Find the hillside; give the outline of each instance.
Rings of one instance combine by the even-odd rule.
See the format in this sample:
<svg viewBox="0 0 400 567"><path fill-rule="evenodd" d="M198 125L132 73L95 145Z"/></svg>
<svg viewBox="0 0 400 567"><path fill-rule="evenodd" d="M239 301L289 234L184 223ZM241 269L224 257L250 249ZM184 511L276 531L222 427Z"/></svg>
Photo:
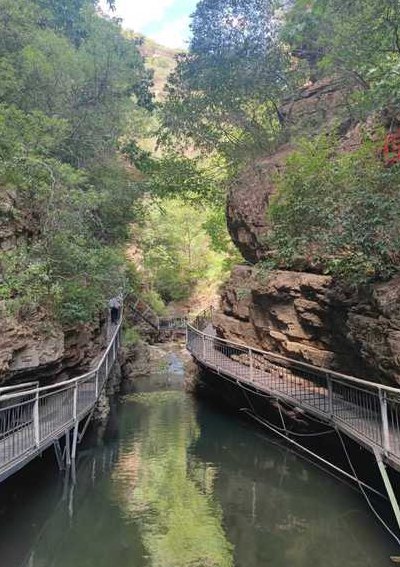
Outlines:
<svg viewBox="0 0 400 567"><path fill-rule="evenodd" d="M142 36L137 36L143 39L143 43L139 48L141 53L145 60L146 66L154 71L154 92L157 100L162 99L163 90L168 76L174 68L176 63L174 58L178 55L179 50L172 49L161 45L146 37Z"/></svg>

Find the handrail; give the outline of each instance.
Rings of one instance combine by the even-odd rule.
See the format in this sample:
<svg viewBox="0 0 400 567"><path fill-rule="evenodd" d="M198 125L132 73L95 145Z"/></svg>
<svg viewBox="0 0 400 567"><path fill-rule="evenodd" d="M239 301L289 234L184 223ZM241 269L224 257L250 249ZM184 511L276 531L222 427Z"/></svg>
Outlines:
<svg viewBox="0 0 400 567"><path fill-rule="evenodd" d="M156 330L161 331L186 329L187 316L159 316L154 310L145 300L138 296L131 296L135 304L130 307L136 314Z"/></svg>
<svg viewBox="0 0 400 567"><path fill-rule="evenodd" d="M4 392L12 390L22 389L27 387L34 386L39 386L39 381L33 381L29 382L23 382L23 383L0 387L0 395Z"/></svg>
<svg viewBox="0 0 400 567"><path fill-rule="evenodd" d="M74 385L75 383L83 381L97 372L103 363L113 344L122 324L122 318L121 318L111 338L109 343L96 367L85 373L74 378L68 379L61 382L39 387L29 390L24 391L23 395L33 394L37 392L42 393L51 390L55 390L61 387ZM3 396L0 389L0 401L11 399L21 396L21 392L17 392L14 394L7 394ZM38 384L38 382L29 382L25 385ZM15 389L16 389L24 384L19 385L15 385ZM7 387L11 390L14 386Z"/></svg>
<svg viewBox="0 0 400 567"><path fill-rule="evenodd" d="M38 383L32 382L5 387L0 393L0 482L38 454L74 427L73 444L73 456L76 449L79 422L92 411L106 383L117 356L117 352L120 345L120 336L122 324L122 310L121 316L112 333L104 352L94 367L80 376L57 383L39 387Z"/></svg>
<svg viewBox="0 0 400 567"><path fill-rule="evenodd" d="M317 416L326 422L335 425L374 451L378 449L384 456L389 455L400 469L400 389L365 380L305 363L273 353L221 338L206 331L212 322L212 312L199 314L192 323L187 325L187 348L199 362L219 373L234 378L239 383L255 386L265 393Z"/></svg>
<svg viewBox="0 0 400 567"><path fill-rule="evenodd" d="M328 374L332 377L350 381L365 386L400 395L400 388L395 387L373 382L335 371L321 366L317 366L294 359L270 351L266 351L254 347L250 347L245 344L232 341L206 334L195 326L198 318L203 316L202 312L193 322L193 324L188 323L187 326L193 330L208 338L216 338L225 344L246 349L250 349L254 352L263 355L288 363L292 366L297 366L306 370L311 371L317 374Z"/></svg>

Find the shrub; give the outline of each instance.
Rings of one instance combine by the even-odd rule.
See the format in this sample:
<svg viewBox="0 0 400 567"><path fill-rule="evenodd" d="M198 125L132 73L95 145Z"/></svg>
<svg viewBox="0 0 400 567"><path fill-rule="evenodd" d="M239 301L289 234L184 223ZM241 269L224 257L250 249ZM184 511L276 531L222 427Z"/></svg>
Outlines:
<svg viewBox="0 0 400 567"><path fill-rule="evenodd" d="M302 141L298 150L288 160L284 171L277 177L277 194L273 199L268 212L271 229L267 238L273 266L293 267L302 261L307 267L319 265L325 273L334 275L355 283L362 283L372 279L388 277L399 269L400 250L400 166L385 168L379 157L376 145L366 140L359 150L347 154L337 151L337 140L323 136L313 141Z"/></svg>

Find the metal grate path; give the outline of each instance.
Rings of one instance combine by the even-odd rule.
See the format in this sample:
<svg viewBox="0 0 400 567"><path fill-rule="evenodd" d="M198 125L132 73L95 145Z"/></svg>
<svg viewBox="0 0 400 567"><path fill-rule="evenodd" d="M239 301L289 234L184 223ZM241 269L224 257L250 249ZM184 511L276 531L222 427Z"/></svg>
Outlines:
<svg viewBox="0 0 400 567"><path fill-rule="evenodd" d="M400 470L400 390L338 373L286 358L282 356L227 341L216 337L212 322L212 315L209 311L202 314L187 327L187 341L188 349L199 362L218 373L231 377L244 387L273 398L279 399L318 417L328 424L337 427L374 453L378 451L391 465Z"/></svg>
<svg viewBox="0 0 400 567"><path fill-rule="evenodd" d="M94 369L87 373L74 379L39 388L38 382L9 387L0 388L0 482L11 475L69 431L76 428L81 420L93 410L107 380L116 359L121 339L121 320L117 325L113 325L110 329L108 346Z"/></svg>

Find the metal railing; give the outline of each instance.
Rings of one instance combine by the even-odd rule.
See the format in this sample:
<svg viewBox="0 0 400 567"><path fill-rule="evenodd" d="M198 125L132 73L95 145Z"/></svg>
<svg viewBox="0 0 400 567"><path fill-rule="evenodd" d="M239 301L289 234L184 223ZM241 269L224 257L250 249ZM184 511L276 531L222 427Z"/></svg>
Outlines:
<svg viewBox="0 0 400 567"><path fill-rule="evenodd" d="M187 318L184 316L178 316L162 317L156 314L152 307L141 298L132 296L132 310L136 316L140 318L150 325L150 326L159 331L164 331L183 330L186 328Z"/></svg>
<svg viewBox="0 0 400 567"><path fill-rule="evenodd" d="M187 317L183 316L174 316L170 317L159 317L159 330L182 330L186 329L187 321Z"/></svg>
<svg viewBox="0 0 400 567"><path fill-rule="evenodd" d="M73 428L94 407L110 373L116 358L121 339L121 320L113 330L107 347L96 367L87 373L73 379L41 387L37 382L33 382L0 388L0 480L9 475L12 469L19 466L21 462L29 460L61 436L65 432Z"/></svg>
<svg viewBox="0 0 400 567"><path fill-rule="evenodd" d="M212 311L208 310L197 317L192 323L187 325L187 345L190 352L204 365L264 391L272 396L304 409L319 416L325 421L337 426L363 443L373 450L378 450L400 465L400 389L364 380L308 364L279 355L225 340L214 336L212 324Z"/></svg>

